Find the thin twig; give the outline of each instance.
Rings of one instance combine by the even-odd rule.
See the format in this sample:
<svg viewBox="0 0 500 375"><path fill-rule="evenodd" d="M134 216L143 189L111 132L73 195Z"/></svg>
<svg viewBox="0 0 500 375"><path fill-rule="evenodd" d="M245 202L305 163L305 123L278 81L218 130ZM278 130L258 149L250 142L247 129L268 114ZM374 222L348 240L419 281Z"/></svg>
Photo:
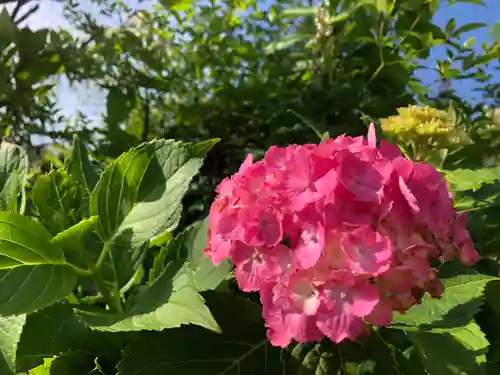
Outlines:
<svg viewBox="0 0 500 375"><path fill-rule="evenodd" d="M29 10L17 20L14 21L16 25L19 25L38 10L40 6L41 5L37 4Z"/></svg>

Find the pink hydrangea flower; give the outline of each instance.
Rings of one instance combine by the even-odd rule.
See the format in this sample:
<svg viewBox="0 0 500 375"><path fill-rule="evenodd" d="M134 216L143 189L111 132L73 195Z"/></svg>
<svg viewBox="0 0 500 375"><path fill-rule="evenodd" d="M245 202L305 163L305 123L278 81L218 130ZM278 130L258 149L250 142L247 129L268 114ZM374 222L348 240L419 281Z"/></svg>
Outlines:
<svg viewBox="0 0 500 375"><path fill-rule="evenodd" d="M447 183L432 166L403 158L397 147L382 140L378 146L374 128L371 124L367 138L342 136L327 140L318 145L312 144L270 148L261 161L254 162L251 154L247 157L237 173L221 182L217 189L217 196L210 209L210 226L206 253L215 265L229 257L234 264L237 282L243 291L259 291L269 339L273 345L285 347L293 340L301 342L316 341L326 337L337 343L347 339L352 340L368 332L367 324L390 325L394 311L404 312L420 301L425 293L438 298L443 292L443 284L437 277L437 271L431 265L433 261L446 261L457 258L468 266L475 263L479 257L466 226L467 214L455 212Z"/></svg>

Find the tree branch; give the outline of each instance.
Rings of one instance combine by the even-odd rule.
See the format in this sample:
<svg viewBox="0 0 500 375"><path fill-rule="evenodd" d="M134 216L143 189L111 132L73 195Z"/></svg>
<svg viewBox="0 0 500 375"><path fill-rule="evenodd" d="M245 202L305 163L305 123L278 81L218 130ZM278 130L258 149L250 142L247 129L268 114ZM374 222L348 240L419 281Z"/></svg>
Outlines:
<svg viewBox="0 0 500 375"><path fill-rule="evenodd" d="M19 18L20 19L14 20L14 16L13 18L13 22L14 21L16 25L18 25L22 23L24 21L30 16L38 10L40 6L38 3L37 5L36 5L30 9Z"/></svg>

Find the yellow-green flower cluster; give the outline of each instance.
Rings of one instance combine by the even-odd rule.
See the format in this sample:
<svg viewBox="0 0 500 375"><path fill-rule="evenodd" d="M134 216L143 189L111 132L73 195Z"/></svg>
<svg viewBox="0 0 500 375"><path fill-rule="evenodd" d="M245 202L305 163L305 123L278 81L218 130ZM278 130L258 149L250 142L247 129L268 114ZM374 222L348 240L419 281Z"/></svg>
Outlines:
<svg viewBox="0 0 500 375"><path fill-rule="evenodd" d="M441 147L447 147L468 143L468 137L466 133L457 127L452 115L450 113L426 106L416 106L412 105L405 108L397 108L398 115L389 117L381 120L381 126L384 131L392 136L396 141L404 143L413 142L422 145Z"/></svg>

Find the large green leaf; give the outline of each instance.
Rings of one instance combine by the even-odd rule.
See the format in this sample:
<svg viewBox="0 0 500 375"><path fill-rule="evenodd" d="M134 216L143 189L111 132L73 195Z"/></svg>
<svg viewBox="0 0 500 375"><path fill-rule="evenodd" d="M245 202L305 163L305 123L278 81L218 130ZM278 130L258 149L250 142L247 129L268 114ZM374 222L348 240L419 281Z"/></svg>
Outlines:
<svg viewBox="0 0 500 375"><path fill-rule="evenodd" d="M24 212L25 196L24 185L26 181L29 163L27 155L23 149L18 146L2 140L0 147L0 210L16 212Z"/></svg>
<svg viewBox="0 0 500 375"><path fill-rule="evenodd" d="M461 375L484 374L484 370L482 366L486 360L486 354L489 344L479 326L475 322L471 322L466 326L440 332L431 332L409 333L409 337L415 344L423 364L426 370L429 375Z"/></svg>
<svg viewBox="0 0 500 375"><path fill-rule="evenodd" d="M247 300L230 294L207 292L206 297L210 307L222 330L221 335L198 327L191 326L172 329L161 332L146 332L138 334L134 340L124 348L122 360L117 367L119 375L156 375L160 374L181 375L215 374L236 375L264 375L279 374L283 373L285 356L279 348L275 348L270 345L266 337L259 306Z"/></svg>
<svg viewBox="0 0 500 375"><path fill-rule="evenodd" d="M86 147L76 134L73 139L72 152L71 156L65 161L65 168L69 171L70 177L80 188L81 196L81 208L84 216L89 216L90 195L98 180L98 176L92 165L90 163Z"/></svg>
<svg viewBox="0 0 500 375"><path fill-rule="evenodd" d="M112 362L120 358L120 349L122 344L120 335L100 333L91 330L68 304L55 304L29 315L26 322L17 351L17 368L18 372L24 372L37 366L43 365L44 359L67 352L84 352L96 357L103 358Z"/></svg>
<svg viewBox="0 0 500 375"><path fill-rule="evenodd" d="M213 290L224 280L232 270L232 266L228 259L224 261L216 267L205 254L204 251L207 245L207 240L209 225L209 220L207 217L206 219L194 225L187 235L185 240L184 245L188 250L188 255L189 267L193 270L194 280L198 291Z"/></svg>
<svg viewBox="0 0 500 375"><path fill-rule="evenodd" d="M76 283L77 277L73 269L67 264L62 251L58 246L50 244L51 236L42 225L26 217L7 212L0 212L0 315L13 315L33 311L53 303L67 296L73 289Z"/></svg>
<svg viewBox="0 0 500 375"><path fill-rule="evenodd" d="M81 312L81 316L96 330L117 332L121 331L160 330L178 327L182 325L193 324L218 332L220 328L212 316L202 296L197 292L193 277L193 272L182 262L175 262L166 267L156 280L143 288L131 299L129 312L122 314L111 314Z"/></svg>
<svg viewBox="0 0 500 375"><path fill-rule="evenodd" d="M81 200L79 188L70 177L68 173L65 169L52 170L49 174L39 176L36 181L32 193L33 201L41 218L43 223L47 228L54 235L74 225L80 221L81 213Z"/></svg>
<svg viewBox="0 0 500 375"><path fill-rule="evenodd" d="M16 374L16 352L26 319L26 315L22 314L17 316L5 317L0 317L0 373L3 375Z"/></svg>
<svg viewBox="0 0 500 375"><path fill-rule="evenodd" d="M500 170L497 168L485 168L476 170L468 169L458 169L445 172L445 176L450 185L452 191L457 191L478 190L482 185L494 183L500 179Z"/></svg>
<svg viewBox="0 0 500 375"><path fill-rule="evenodd" d="M28 375L106 375L93 356L86 352L66 352L48 359L44 357L44 364L32 369L28 373Z"/></svg>
<svg viewBox="0 0 500 375"><path fill-rule="evenodd" d="M44 363L34 368L30 369L29 368L28 375L51 375L50 373L52 361L56 358L54 357L50 358L44 358Z"/></svg>
<svg viewBox="0 0 500 375"><path fill-rule="evenodd" d="M498 279L489 276L478 274L469 274L449 278L444 280L445 290L443 296L439 299L434 299L427 295L422 299L421 304L414 306L405 314L398 314L394 316L393 323L400 324L411 326L418 326L421 328L446 327L453 327L462 325L470 321L477 312L484 301L484 290L488 282Z"/></svg>
<svg viewBox="0 0 500 375"><path fill-rule="evenodd" d="M216 267L204 253L204 250L207 245L207 241L209 222L208 217L206 219L195 223L180 233L165 246L161 249L154 262L151 272L154 274L160 274L163 269L165 263L172 260L187 260L189 268L192 272L196 288L200 292L207 290L214 290L228 276L232 269L231 263L227 260Z"/></svg>
<svg viewBox="0 0 500 375"><path fill-rule="evenodd" d="M157 140L139 146L122 155L107 167L91 196L91 215L98 215L100 219L100 235L113 259L115 271L119 272L118 281L120 286L124 285L133 275L136 262L131 261L132 253L153 236L173 229L177 226L182 208L181 201L193 177L198 173L206 153L218 140L214 140L195 144L178 142L171 140Z"/></svg>

